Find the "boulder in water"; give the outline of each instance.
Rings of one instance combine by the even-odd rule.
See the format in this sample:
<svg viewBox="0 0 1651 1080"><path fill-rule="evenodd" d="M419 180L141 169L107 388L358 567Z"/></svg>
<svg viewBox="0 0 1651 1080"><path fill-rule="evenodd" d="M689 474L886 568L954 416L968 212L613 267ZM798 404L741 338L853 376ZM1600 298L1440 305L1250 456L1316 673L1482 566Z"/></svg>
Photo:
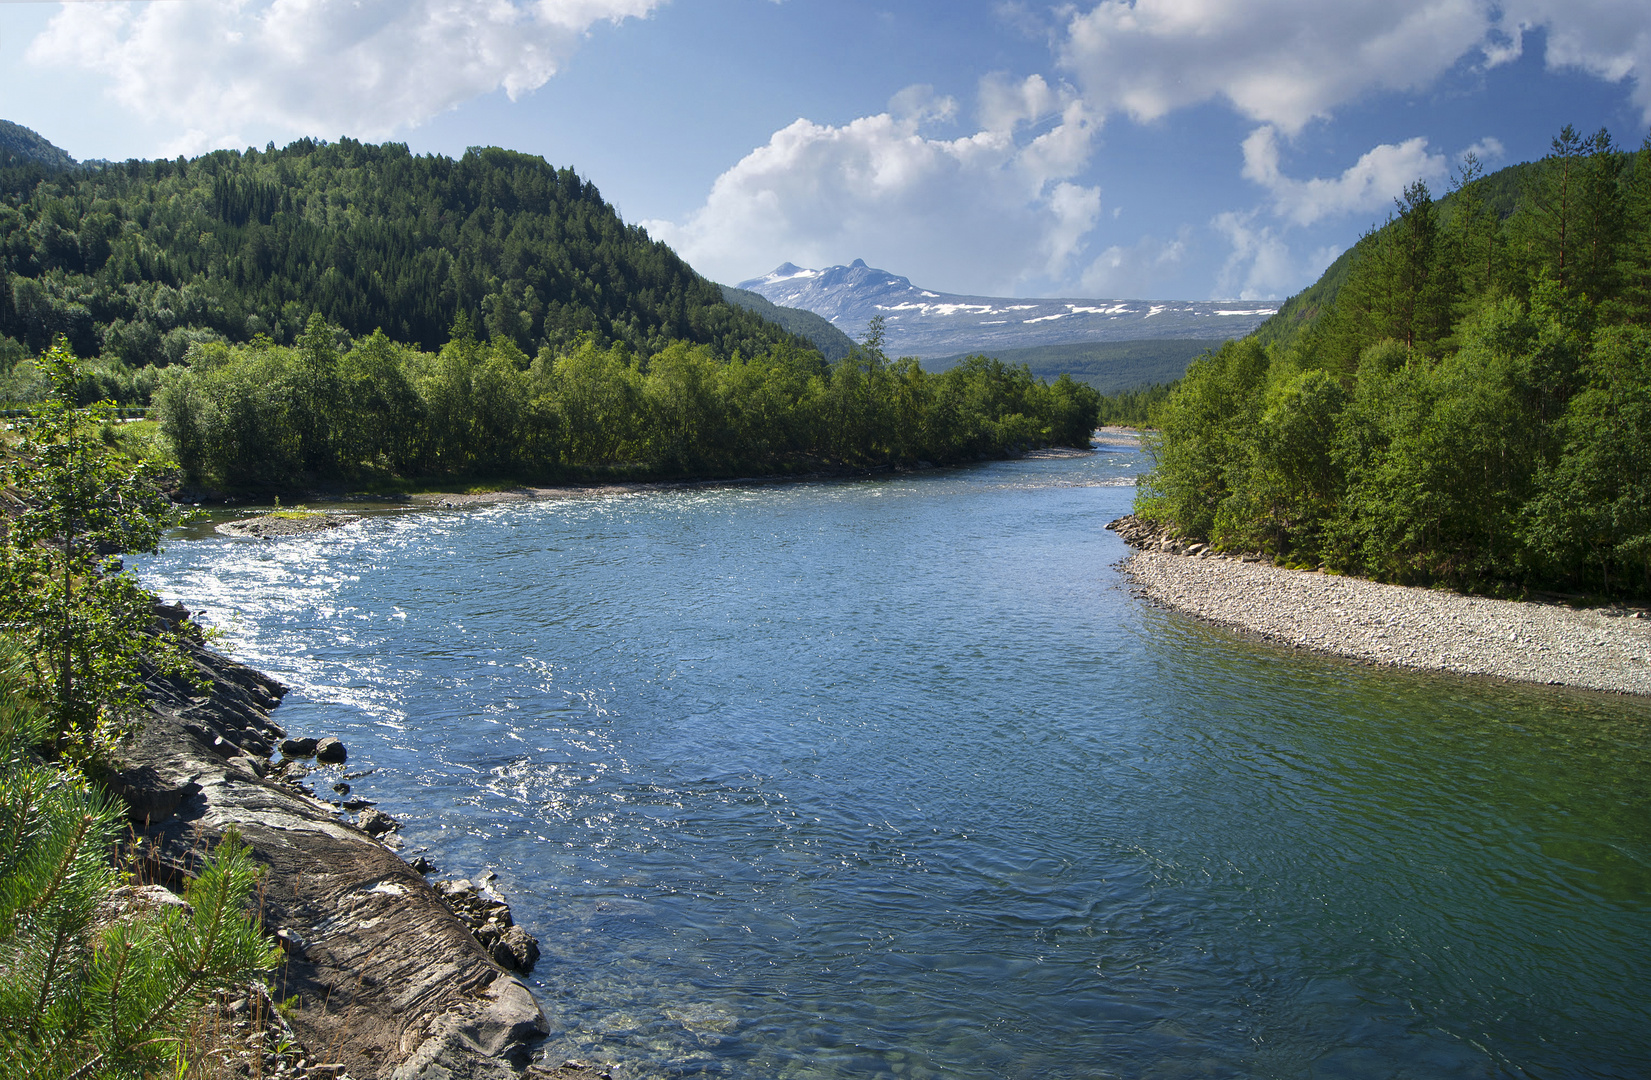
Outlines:
<svg viewBox="0 0 1651 1080"><path fill-rule="evenodd" d="M283 741L280 745L280 749L283 755L292 758L306 758L315 756L319 741L315 738L305 737L303 738L290 738Z"/></svg>
<svg viewBox="0 0 1651 1080"><path fill-rule="evenodd" d="M344 764L347 759L347 750L344 744L336 737L325 737L318 742L315 749L315 757L317 761L326 764Z"/></svg>

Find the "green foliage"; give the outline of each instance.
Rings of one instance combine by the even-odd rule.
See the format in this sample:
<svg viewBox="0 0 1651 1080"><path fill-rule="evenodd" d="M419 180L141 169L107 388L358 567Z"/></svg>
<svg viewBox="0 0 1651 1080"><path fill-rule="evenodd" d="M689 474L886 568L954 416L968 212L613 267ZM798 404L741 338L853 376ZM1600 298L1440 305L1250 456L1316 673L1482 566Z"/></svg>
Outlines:
<svg viewBox="0 0 1651 1080"><path fill-rule="evenodd" d="M1144 442L1157 461L1153 473L1143 482L1138 512L1152 519L1174 523L1184 533L1210 537L1232 493L1242 489L1250 464L1250 447L1255 441L1268 365L1266 352L1253 339L1240 342L1227 342L1220 350L1194 361L1183 380L1158 408L1158 434Z"/></svg>
<svg viewBox="0 0 1651 1080"><path fill-rule="evenodd" d="M757 354L792 338L784 329L725 301L722 292L639 227L626 225L586 180L535 157L494 149L472 149L461 159L412 155L403 144L366 145L347 139L330 144L304 139L281 150L219 151L191 161L135 161L93 169L53 170L32 162L0 168L0 332L37 354L63 334L78 354L117 360L133 369L181 364L193 348L216 341L250 343L261 333L280 345L296 344L316 312L355 339L381 328L397 340L436 350L460 313L486 338L505 337L526 353L574 348L586 335L646 356L677 340L709 346L719 358Z"/></svg>
<svg viewBox="0 0 1651 1080"><path fill-rule="evenodd" d="M35 693L54 722L47 752L85 764L105 757L136 717L145 662L168 668L176 663L176 649L170 638L147 636L154 601L118 563L117 552L154 550L162 530L179 520L174 508L155 485L156 463L128 458L115 449L107 408L79 409L73 399L82 375L67 347L60 342L40 362L53 387L52 397L16 423L23 439L0 465L0 472L14 505L0 537L0 624L30 642L29 661Z"/></svg>
<svg viewBox="0 0 1651 1080"><path fill-rule="evenodd" d="M1150 385L1106 395L1100 399L1097 414L1097 424L1101 426L1111 425L1141 428L1155 427L1157 423L1156 414L1159 407L1168 397L1174 387L1174 383L1155 383Z"/></svg>
<svg viewBox="0 0 1651 1080"><path fill-rule="evenodd" d="M1223 547L1262 551L1285 563L1328 566L1390 580L1498 591L1543 586L1651 594L1651 331L1646 289L1651 272L1651 142L1633 159L1617 152L1604 132L1587 139L1566 127L1541 165L1514 170L1518 198L1510 202L1508 177L1484 178L1470 160L1446 204L1435 204L1421 183L1410 186L1387 225L1363 238L1325 310L1303 333L1264 335L1194 364L1157 410L1162 433L1155 468L1139 494L1138 511Z"/></svg>
<svg viewBox="0 0 1651 1080"><path fill-rule="evenodd" d="M100 765L136 712L143 670L178 668L176 641L148 633L153 602L104 552L153 548L161 528L176 518L148 480L146 467L116 453L103 411L76 409L73 396L84 375L61 342L40 361L54 389L50 400L21 421L23 441L6 451L4 543L0 548L0 900L0 1076L12 1080L67 1080L185 1074L195 1053L187 1031L209 997L273 967L278 957L245 909L259 873L235 835L227 836L188 887L184 906L122 909L115 889L123 882L114 855L125 822L115 801L86 782L82 767Z"/></svg>
<svg viewBox="0 0 1651 1080"><path fill-rule="evenodd" d="M282 484L396 476L583 476L602 471L664 476L783 472L833 465L863 466L970 460L1036 444L1087 446L1100 400L1092 389L1067 377L1045 384L1026 369L978 356L937 375L926 372L913 360L889 361L874 334L830 368L813 352L784 341L759 354L721 359L710 346L678 341L644 357L589 335L573 347L527 358L507 336L481 343L462 318L439 353L424 353L375 334L340 354L335 329L316 318L295 347L264 342L199 350L188 369L169 371L156 397L158 418L182 465L198 480L229 485Z"/></svg>
<svg viewBox="0 0 1651 1080"><path fill-rule="evenodd" d="M1590 384L1570 400L1560 425L1562 452L1535 477L1538 495L1524 510L1537 557L1545 561L1544 568L1585 567L1606 588L1622 588L1643 595L1651 591L1651 330L1636 326L1611 328L1596 342Z"/></svg>

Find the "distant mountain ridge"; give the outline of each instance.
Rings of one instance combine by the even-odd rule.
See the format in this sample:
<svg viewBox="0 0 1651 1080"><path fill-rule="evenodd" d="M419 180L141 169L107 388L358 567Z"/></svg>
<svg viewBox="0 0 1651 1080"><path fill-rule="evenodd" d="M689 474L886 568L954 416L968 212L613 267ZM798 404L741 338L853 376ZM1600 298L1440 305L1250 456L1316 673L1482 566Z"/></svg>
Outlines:
<svg viewBox="0 0 1651 1080"><path fill-rule="evenodd" d="M856 261L815 271L786 262L765 276L741 282L737 288L759 294L775 304L815 312L852 337L861 337L873 316L884 316L887 353L932 358L1052 345L1154 339L1192 339L1216 342L1249 334L1279 309L1276 302L1153 301L1067 298L1003 298L939 293L914 286L908 278Z"/></svg>
<svg viewBox="0 0 1651 1080"><path fill-rule="evenodd" d="M29 128L9 121L0 120L0 157L22 158L53 169L67 169L75 167L77 163L73 157Z"/></svg>

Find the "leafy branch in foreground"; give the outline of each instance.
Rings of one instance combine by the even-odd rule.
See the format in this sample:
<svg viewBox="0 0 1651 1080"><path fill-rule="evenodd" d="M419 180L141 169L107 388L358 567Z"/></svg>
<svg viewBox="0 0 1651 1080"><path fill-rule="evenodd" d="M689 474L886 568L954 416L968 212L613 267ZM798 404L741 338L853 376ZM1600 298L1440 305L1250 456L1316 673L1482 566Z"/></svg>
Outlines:
<svg viewBox="0 0 1651 1080"><path fill-rule="evenodd" d="M180 521L179 513L157 487L157 463L130 459L113 448L109 405L75 408L73 393L81 377L75 357L61 341L39 361L53 387L52 397L16 423L23 437L0 464L11 514L0 525L0 624L28 641L33 694L53 721L44 750L82 765L104 759L136 719L145 662L165 670L182 670L176 638L144 633L153 620L153 598L122 568L116 552L155 550L162 530Z"/></svg>

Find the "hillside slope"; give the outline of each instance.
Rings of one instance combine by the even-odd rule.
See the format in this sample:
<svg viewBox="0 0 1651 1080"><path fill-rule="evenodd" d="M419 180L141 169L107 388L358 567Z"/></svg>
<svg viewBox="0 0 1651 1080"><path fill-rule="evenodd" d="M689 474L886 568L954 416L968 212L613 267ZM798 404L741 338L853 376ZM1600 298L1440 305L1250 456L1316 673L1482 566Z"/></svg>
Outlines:
<svg viewBox="0 0 1651 1080"><path fill-rule="evenodd" d="M1219 346L1218 342L1205 339L1146 339L1133 341L1112 341L1039 346L1030 348L990 350L989 355L1007 364L1025 364L1034 377L1052 380L1065 373L1107 395L1178 380L1197 356ZM925 366L935 370L944 370L965 359L965 354L925 362Z"/></svg>
<svg viewBox="0 0 1651 1080"><path fill-rule="evenodd" d="M1397 221L1390 215L1389 220L1374 228L1337 258L1314 283L1285 301L1275 314L1259 326L1253 335L1258 342L1287 348L1316 325L1320 317L1331 308L1356 263L1366 256L1384 230L1392 228ZM1541 163L1526 162L1511 165L1474 182L1474 198L1498 221L1505 221L1515 213L1521 189L1530 184ZM1461 200L1453 191L1438 201L1437 209L1440 226L1449 226Z"/></svg>
<svg viewBox="0 0 1651 1080"><path fill-rule="evenodd" d="M1262 553L1285 565L1329 568L1388 581L1500 593L1542 589L1651 598L1651 139L1635 155L1618 151L1605 131L1587 137L1567 126L1545 159L1472 181L1437 203L1420 181L1406 188L1393 220L1371 233L1261 332L1196 361L1155 413L1161 436L1155 468L1138 489L1137 514L1182 535L1209 541L1220 550Z"/></svg>
<svg viewBox="0 0 1651 1080"><path fill-rule="evenodd" d="M791 333L810 342L828 361L835 362L848 356L855 343L851 338L818 314L793 307L784 307L773 303L758 293L724 285L720 289L724 297L731 303L751 311L784 328Z"/></svg>
<svg viewBox="0 0 1651 1080"><path fill-rule="evenodd" d="M29 128L0 119L0 163L9 163L8 159L35 162L49 169L69 169L76 165L75 160L68 154Z"/></svg>
<svg viewBox="0 0 1651 1080"><path fill-rule="evenodd" d="M498 149L471 150L459 161L437 155L415 156L400 144L324 143L305 139L278 151L219 151L190 161L137 161L43 175L36 168L0 172L0 244L6 255L5 287L0 290L0 333L39 353L61 332L81 355L117 355L129 365L177 362L193 342L212 339L293 341L315 311L356 337L381 329L398 341L439 348L461 311L488 337L506 336L526 352L575 344L586 335L648 354L675 340L707 345L720 355L761 353L791 335L753 313L725 302L720 290L639 227L626 225L590 183L539 158Z"/></svg>

